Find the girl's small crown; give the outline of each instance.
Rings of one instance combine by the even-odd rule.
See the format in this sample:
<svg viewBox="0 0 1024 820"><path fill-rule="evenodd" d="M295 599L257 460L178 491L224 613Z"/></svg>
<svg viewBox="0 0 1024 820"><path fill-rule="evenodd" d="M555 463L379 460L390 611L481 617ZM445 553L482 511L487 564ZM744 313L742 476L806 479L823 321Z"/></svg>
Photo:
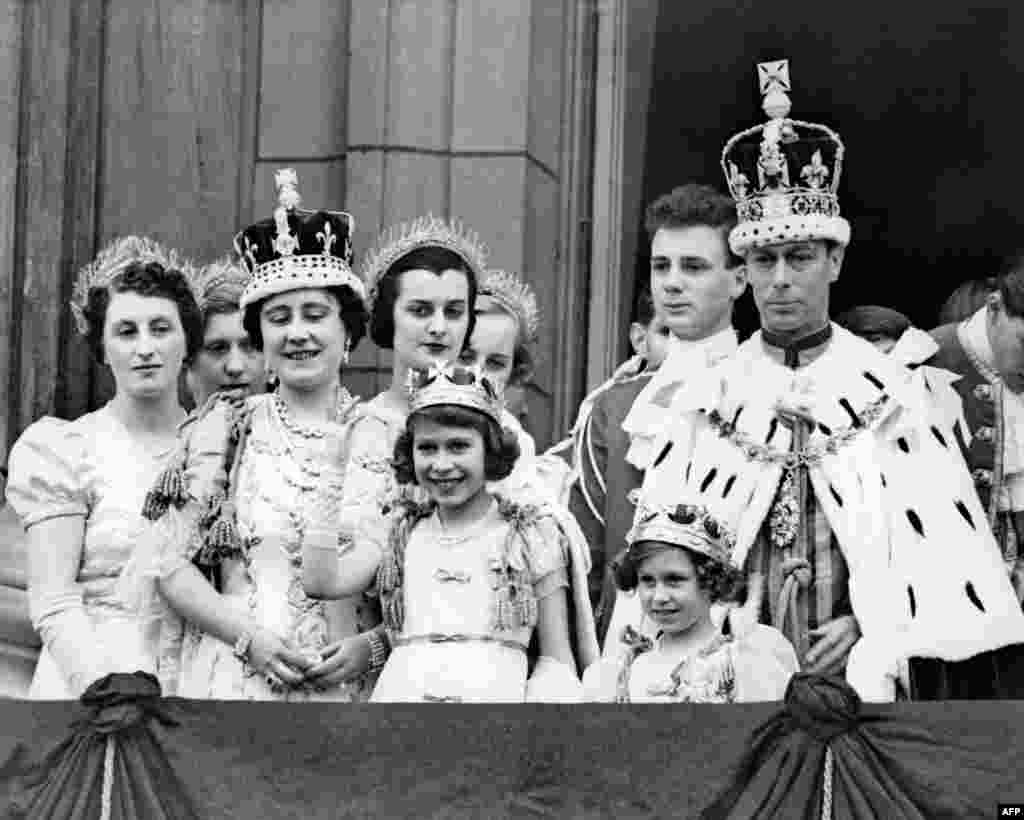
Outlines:
<svg viewBox="0 0 1024 820"><path fill-rule="evenodd" d="M681 504L673 506L656 507L643 504L638 508L633 527L627 535L629 548L642 541L657 541L683 547L703 554L728 566L736 541L735 535L704 506Z"/></svg>
<svg viewBox="0 0 1024 820"><path fill-rule="evenodd" d="M488 270L478 292L482 296L488 296L517 320L520 338L528 344L537 341L540 319L537 299L532 287L515 274L499 269Z"/></svg>
<svg viewBox="0 0 1024 820"><path fill-rule="evenodd" d="M148 237L127 236L116 239L99 251L94 260L80 269L72 292L71 307L79 333L84 336L89 333L89 322L85 315L91 289L108 288L114 279L132 264L156 262L166 269L179 270L183 275L198 304L201 296L198 285L198 272L191 262L177 252Z"/></svg>
<svg viewBox="0 0 1024 820"><path fill-rule="evenodd" d="M377 297L380 281L391 267L400 259L411 252L426 247L440 247L456 253L467 265L478 284L482 281L485 275L488 250L475 233L467 229L460 222L445 220L428 214L412 221L395 226L382 233L363 259L360 274L368 295L368 305L371 312Z"/></svg>
<svg viewBox="0 0 1024 820"><path fill-rule="evenodd" d="M501 427L503 403L489 379L476 367L469 368L455 363L431 368L427 370L410 370L406 386L409 397L411 413L433 406L454 405L476 410L483 413Z"/></svg>

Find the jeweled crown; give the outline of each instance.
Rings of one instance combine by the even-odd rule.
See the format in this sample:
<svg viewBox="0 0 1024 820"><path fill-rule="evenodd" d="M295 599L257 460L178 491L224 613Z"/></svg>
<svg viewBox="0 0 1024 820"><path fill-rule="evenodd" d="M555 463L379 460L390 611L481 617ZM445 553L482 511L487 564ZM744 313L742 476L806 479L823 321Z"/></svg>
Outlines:
<svg viewBox="0 0 1024 820"><path fill-rule="evenodd" d="M178 270L183 274L197 302L202 301L198 283L198 272L192 263L176 251L148 237L126 236L115 239L99 251L94 259L79 270L72 293L71 307L79 334L88 335L89 323L85 315L90 291L95 288L105 288L132 263L139 262L143 263L156 262L166 269Z"/></svg>
<svg viewBox="0 0 1024 820"><path fill-rule="evenodd" d="M644 541L656 541L683 547L702 554L722 563L729 564L736 541L734 534L703 505L680 504L673 506L655 506L641 502L636 513L633 526L626 537L629 547Z"/></svg>
<svg viewBox="0 0 1024 820"><path fill-rule="evenodd" d="M788 118L792 104L787 93L791 90L788 60L757 64L760 90L764 98L762 108L769 118L767 122L738 133L727 142L722 153L721 165L730 191L737 204L738 223L729 236L731 249L740 255L753 248L784 242L814 239L829 239L845 246L850 239L850 225L840 214L837 194L845 149L839 135L827 126Z"/></svg>
<svg viewBox="0 0 1024 820"><path fill-rule="evenodd" d="M465 262L477 283L481 282L485 275L488 252L486 247L476 234L458 222L442 219L428 214L412 221L395 226L381 233L372 247L364 257L359 271L368 295L368 305L371 310L376 299L380 282L391 267L403 257L416 250L428 247L439 247L454 252Z"/></svg>
<svg viewBox="0 0 1024 820"><path fill-rule="evenodd" d="M532 287L515 274L501 269L492 269L487 272L479 288L478 297L488 297L516 319L519 338L528 343L537 341L540 321L537 299ZM478 309L482 304L478 298Z"/></svg>
<svg viewBox="0 0 1024 820"><path fill-rule="evenodd" d="M274 173L279 204L271 218L262 220L240 231L234 238L235 251L252 275L240 303L243 308L264 298L300 288L348 287L365 302L365 290L361 280L351 271L353 219L349 213L323 210L312 211L300 209L297 174L293 169L285 168Z"/></svg>
<svg viewBox="0 0 1024 820"><path fill-rule="evenodd" d="M406 385L409 397L411 413L433 406L452 405L469 408L483 413L500 426L503 408L503 402L489 379L476 367L467 367L456 364L448 364L424 370L411 370Z"/></svg>

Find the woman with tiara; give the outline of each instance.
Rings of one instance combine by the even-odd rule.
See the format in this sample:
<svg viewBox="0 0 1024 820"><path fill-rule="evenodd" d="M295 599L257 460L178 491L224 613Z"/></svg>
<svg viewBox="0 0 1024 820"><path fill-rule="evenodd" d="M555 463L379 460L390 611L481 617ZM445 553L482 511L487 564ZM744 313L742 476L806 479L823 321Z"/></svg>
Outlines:
<svg viewBox="0 0 1024 820"><path fill-rule="evenodd" d="M499 269L486 271L475 306L476 321L468 342L458 359L461 364L479 368L506 398L510 388L523 388L534 374L535 353L540 327L540 314L535 294L531 286L514 273ZM554 455L537 453L534 439L507 408L502 413L502 425L516 434L521 453L513 473L495 488L507 495L518 495L522 492L532 492L533 501L549 501L563 507L567 505L572 472L566 461Z"/></svg>
<svg viewBox="0 0 1024 820"><path fill-rule="evenodd" d="M265 392L266 384L263 353L255 348L243 324L243 313L239 304L250 275L241 264L229 256L213 262L200 269L197 278L197 287L203 319L203 340L201 348L186 370L186 381L196 407L200 409L214 392L231 391L246 395Z"/></svg>
<svg viewBox="0 0 1024 820"><path fill-rule="evenodd" d="M101 408L70 422L47 416L29 426L12 449L7 497L27 528L28 586L31 618L44 643L29 694L40 699L78 698L92 682L112 672L157 672L160 625L144 610L120 601L115 590L120 575L133 558L146 524L140 513L145 493L174 453L177 428L186 416L177 396L181 366L195 357L202 340L202 321L193 285L191 265L151 240L129 237L114 241L80 272L74 290L72 306L78 329L95 360L112 370L115 396Z"/></svg>
<svg viewBox="0 0 1024 820"><path fill-rule="evenodd" d="M301 552L305 541L336 551L340 542L337 521L343 474L342 440L357 401L341 386L341 368L365 331L364 288L349 268L352 221L347 213L300 210L296 174L287 168L276 175L280 203L273 216L238 233L234 247L252 275L241 298L244 328L278 379L277 391L240 400L237 394L216 393L199 412L174 461L147 497L145 515L153 521L146 558L124 590L125 596L154 596L153 581L172 612L187 624L184 636L165 618L162 677L165 688L183 697L258 700L360 700L369 692L366 678L344 685L324 678L324 654L360 652L366 630L380 620L361 595L326 603L307 598L301 584Z"/></svg>

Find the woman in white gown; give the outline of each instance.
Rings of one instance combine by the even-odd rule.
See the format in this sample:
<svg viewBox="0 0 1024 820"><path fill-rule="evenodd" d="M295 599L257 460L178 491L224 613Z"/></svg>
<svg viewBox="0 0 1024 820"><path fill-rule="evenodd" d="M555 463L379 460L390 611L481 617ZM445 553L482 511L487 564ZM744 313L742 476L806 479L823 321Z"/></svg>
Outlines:
<svg viewBox="0 0 1024 820"><path fill-rule="evenodd" d="M30 615L44 643L29 693L35 699L75 699L94 681L112 672L157 672L159 622L137 607L123 603L114 592L119 576L136 551L145 523L140 513L145 492L174 453L177 428L186 415L178 400L178 379L183 363L195 355L202 341L202 321L192 282L193 269L175 254L148 240L128 236L109 245L78 276L72 305L80 331L96 360L110 367L116 388L113 399L101 408L71 422L47 416L29 426L12 449L7 497L27 529Z"/></svg>
<svg viewBox="0 0 1024 820"><path fill-rule="evenodd" d="M241 298L245 328L279 382L276 392L239 400L237 395L214 394L185 433L177 458L147 498L146 514L153 522L146 559L124 593L153 596L152 579L185 629L166 621L162 674L165 689L190 698L265 700L362 700L369 692L366 677L344 685L325 679L325 656L370 655L366 631L380 622L373 604L360 595L327 603L309 599L301 588L301 553L304 542L335 551L340 543L337 525L343 467L340 443L357 401L341 386L341 368L365 331L364 289L349 267L351 218L345 213L300 210L294 172L278 172L279 205L274 216L239 232L234 245L253 275Z"/></svg>

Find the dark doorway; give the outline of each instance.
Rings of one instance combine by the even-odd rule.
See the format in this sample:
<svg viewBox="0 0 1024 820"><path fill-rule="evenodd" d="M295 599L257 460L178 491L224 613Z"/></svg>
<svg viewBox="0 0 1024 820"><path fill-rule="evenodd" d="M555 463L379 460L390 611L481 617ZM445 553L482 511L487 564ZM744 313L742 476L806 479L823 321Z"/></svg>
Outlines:
<svg viewBox="0 0 1024 820"><path fill-rule="evenodd" d="M840 206L854 231L841 278L831 293L833 315L854 304L884 304L906 313L919 327L932 328L943 300L961 281L993 274L1004 256L1024 246L1016 200L1024 175L1016 126L1023 66L1024 14L1008 1L975 8L958 4L895 3L891 0L744 2L662 0L659 11L647 129L644 203L686 181L706 182L726 191L719 164L721 148L733 133L764 121L754 66L758 61L790 59L792 117L827 124L840 133L847 150L840 190ZM748 293L736 316L743 331L752 331L758 322ZM647 237L642 238L637 261L637 283L648 276Z"/></svg>

